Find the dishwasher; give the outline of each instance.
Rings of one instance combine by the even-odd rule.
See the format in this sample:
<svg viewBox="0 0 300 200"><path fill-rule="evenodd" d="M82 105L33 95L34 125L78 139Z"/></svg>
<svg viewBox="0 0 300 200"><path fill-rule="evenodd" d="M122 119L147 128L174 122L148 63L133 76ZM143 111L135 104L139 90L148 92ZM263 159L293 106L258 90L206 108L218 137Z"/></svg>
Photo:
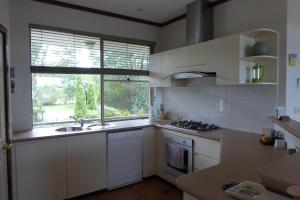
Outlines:
<svg viewBox="0 0 300 200"><path fill-rule="evenodd" d="M116 132L108 133L107 136L108 146L107 144L108 162L108 189L111 189L137 182L142 180L142 171L143 133L142 129L135 130L120 132Z"/></svg>

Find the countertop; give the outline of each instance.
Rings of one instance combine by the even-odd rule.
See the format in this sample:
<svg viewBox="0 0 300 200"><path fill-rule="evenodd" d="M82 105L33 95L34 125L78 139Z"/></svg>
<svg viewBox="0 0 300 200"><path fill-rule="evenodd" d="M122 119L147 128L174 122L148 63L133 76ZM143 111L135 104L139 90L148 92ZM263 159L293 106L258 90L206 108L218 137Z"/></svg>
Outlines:
<svg viewBox="0 0 300 200"><path fill-rule="evenodd" d="M277 150L272 147L260 145L259 136L254 134L248 134L245 132L226 129L215 130L211 135L219 136L222 140L221 160L219 165L188 175L177 178L177 187L197 198L203 200L232 200L232 198L225 194L222 189L223 184L233 181L241 182L244 181L249 180L257 182L261 182L260 173L265 173L269 168L273 168L273 171L268 172L268 177L278 177L279 182L275 183L281 185L275 189L281 188L284 191L277 191L280 192L284 192L287 186L296 184L300 184L300 174L298 169L286 167L289 172L279 176L275 173L280 173L280 169L282 165L287 166L288 161L292 158L297 165L295 166L300 166L300 160L295 158L300 157L299 153L292 156L288 155L286 150Z"/></svg>
<svg viewBox="0 0 300 200"><path fill-rule="evenodd" d="M275 118L272 118L273 122L284 129L285 129L292 134L299 138L300 138L300 123L292 119L291 119L287 121L282 121Z"/></svg>
<svg viewBox="0 0 300 200"><path fill-rule="evenodd" d="M54 130L56 129L63 126L63 125L55 127L37 128L35 128L31 130L18 132L14 132L13 137L13 142L15 143L27 141L46 139L61 137L71 136L76 135L92 134L95 133L111 131L119 131L131 129L142 128L154 125L147 119L141 119L137 120L132 120L113 122L116 126L111 128L104 129L98 130L86 130L82 131L66 132L58 132Z"/></svg>

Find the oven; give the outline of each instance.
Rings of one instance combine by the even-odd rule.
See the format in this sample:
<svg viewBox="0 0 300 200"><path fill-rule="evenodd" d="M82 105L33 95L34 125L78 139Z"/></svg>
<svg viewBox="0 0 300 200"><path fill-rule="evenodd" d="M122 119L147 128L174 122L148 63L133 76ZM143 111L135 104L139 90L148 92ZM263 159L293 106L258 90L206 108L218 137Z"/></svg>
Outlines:
<svg viewBox="0 0 300 200"><path fill-rule="evenodd" d="M165 168L166 172L171 175L177 177L179 176L188 174L192 172L193 168L193 140L191 139L179 136L166 132L164 132L164 148L165 156L164 160Z"/></svg>

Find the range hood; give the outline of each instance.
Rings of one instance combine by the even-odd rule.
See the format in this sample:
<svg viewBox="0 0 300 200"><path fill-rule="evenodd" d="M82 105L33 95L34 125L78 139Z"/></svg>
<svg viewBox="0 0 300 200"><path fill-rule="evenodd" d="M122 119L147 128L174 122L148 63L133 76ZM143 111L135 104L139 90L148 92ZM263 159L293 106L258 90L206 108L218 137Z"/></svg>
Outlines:
<svg viewBox="0 0 300 200"><path fill-rule="evenodd" d="M186 72L178 72L164 78L165 79L170 78L174 80L181 80L188 79L201 78L212 77L216 77L216 73L214 72L208 72L192 71L188 71Z"/></svg>
<svg viewBox="0 0 300 200"><path fill-rule="evenodd" d="M186 32L187 30L186 39L187 45L195 44L207 41L213 39L214 29L214 18L213 7L209 6L208 6L211 2L207 0L196 0L186 6L187 14L187 21Z"/></svg>

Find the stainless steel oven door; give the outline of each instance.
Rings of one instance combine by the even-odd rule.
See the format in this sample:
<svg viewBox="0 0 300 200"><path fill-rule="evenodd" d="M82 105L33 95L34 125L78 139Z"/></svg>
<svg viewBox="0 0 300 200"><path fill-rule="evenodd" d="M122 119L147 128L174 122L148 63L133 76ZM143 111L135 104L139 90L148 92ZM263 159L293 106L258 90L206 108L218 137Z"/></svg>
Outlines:
<svg viewBox="0 0 300 200"><path fill-rule="evenodd" d="M177 177L179 176L188 174L192 172L193 162L193 140L186 138L167 133L165 133L164 136L164 150L165 154L164 159L165 169L167 173L173 176ZM174 148L171 150L167 148L169 148Z"/></svg>

